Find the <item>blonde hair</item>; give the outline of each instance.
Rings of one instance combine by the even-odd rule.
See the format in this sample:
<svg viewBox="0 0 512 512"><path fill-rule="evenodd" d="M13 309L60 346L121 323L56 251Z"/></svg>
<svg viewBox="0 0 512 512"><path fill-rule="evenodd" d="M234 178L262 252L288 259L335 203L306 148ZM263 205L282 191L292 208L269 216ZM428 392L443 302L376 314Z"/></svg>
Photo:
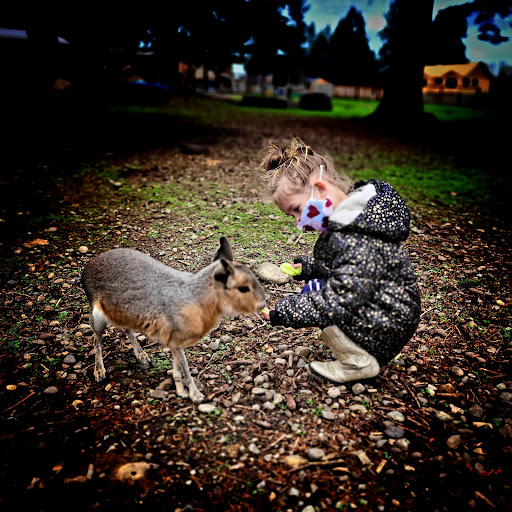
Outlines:
<svg viewBox="0 0 512 512"><path fill-rule="evenodd" d="M295 190L300 190L308 186L311 174L315 171L320 170L320 165L324 166L322 177L328 180L342 189L345 193L349 193L353 189L353 185L348 177L337 172L331 159L317 154L299 138L294 138L288 147L280 147L271 143L268 153L263 160L261 165L264 170L264 176L267 181L268 187L272 195L275 197L282 179L286 178Z"/></svg>

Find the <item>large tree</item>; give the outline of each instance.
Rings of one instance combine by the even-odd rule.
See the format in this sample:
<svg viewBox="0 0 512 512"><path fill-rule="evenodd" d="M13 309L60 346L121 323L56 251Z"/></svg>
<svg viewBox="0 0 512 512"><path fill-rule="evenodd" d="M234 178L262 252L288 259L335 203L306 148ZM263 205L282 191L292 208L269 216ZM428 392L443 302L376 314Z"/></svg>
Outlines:
<svg viewBox="0 0 512 512"><path fill-rule="evenodd" d="M379 54L385 65L384 70L385 84L383 97L377 109L371 118L383 124L393 124L406 129L421 122L424 118L422 89L424 65L430 60L428 50L432 40L434 23L432 22L433 0L392 0L389 11L386 15L387 25L379 34L384 43ZM476 13L475 23L478 23L480 33L479 38L492 44L500 44L506 40L495 21L495 16L506 18L512 16L512 4L506 0L475 0L459 7L466 16ZM463 38L464 26L459 23L453 29ZM454 20L453 10L449 17ZM450 50L455 47L451 43Z"/></svg>
<svg viewBox="0 0 512 512"><path fill-rule="evenodd" d="M374 54L369 45L366 33L365 21L360 11L352 6L345 17L340 20L330 40L328 54L328 69L330 81L336 84L353 85L368 85L375 81L376 67Z"/></svg>
<svg viewBox="0 0 512 512"><path fill-rule="evenodd" d="M306 58L305 71L307 76L313 78L322 78L327 79L329 75L328 68L329 43L331 36L331 29L329 24L323 29L317 35L309 39L309 50ZM314 31L314 23L313 26Z"/></svg>

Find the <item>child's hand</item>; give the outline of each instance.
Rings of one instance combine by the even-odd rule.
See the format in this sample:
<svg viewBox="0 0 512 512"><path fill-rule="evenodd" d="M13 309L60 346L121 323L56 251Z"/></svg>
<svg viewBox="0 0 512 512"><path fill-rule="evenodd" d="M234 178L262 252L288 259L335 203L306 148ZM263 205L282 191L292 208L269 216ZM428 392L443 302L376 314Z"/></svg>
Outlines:
<svg viewBox="0 0 512 512"><path fill-rule="evenodd" d="M302 271L302 263L283 263L280 267L281 272L282 272L289 275L293 277L300 275Z"/></svg>

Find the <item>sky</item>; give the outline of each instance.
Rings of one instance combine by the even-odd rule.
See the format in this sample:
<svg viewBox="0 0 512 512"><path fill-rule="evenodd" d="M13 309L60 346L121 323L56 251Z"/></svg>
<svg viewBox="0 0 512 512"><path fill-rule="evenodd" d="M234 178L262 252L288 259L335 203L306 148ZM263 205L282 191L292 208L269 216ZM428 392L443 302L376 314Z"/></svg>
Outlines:
<svg viewBox="0 0 512 512"><path fill-rule="evenodd" d="M362 12L366 22L366 31L371 49L377 53L382 44L377 34L386 24L384 15L389 9L390 0L307 0L310 8L304 17L307 23L315 22L317 32L329 24L333 32L340 19L345 17L352 5ZM512 29L509 24L511 20L503 21L497 16L495 20L499 24L502 30L502 35L509 37L509 41L497 46L478 40L478 28L468 21L468 37L462 40L466 47L466 56L470 62L482 61L489 65L492 72L497 73L501 60L512 66ZM434 19L438 11L449 6L465 3L468 0L434 0Z"/></svg>

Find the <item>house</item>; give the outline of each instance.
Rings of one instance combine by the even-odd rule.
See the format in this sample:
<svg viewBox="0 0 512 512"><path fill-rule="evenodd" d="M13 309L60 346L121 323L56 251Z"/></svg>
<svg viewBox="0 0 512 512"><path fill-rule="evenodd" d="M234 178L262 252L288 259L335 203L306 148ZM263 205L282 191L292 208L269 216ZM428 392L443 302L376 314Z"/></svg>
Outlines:
<svg viewBox="0 0 512 512"><path fill-rule="evenodd" d="M424 71L424 77L423 94L425 102L457 104L465 105L472 105L481 101L488 95L493 76L484 62L474 62L465 64L425 66Z"/></svg>

